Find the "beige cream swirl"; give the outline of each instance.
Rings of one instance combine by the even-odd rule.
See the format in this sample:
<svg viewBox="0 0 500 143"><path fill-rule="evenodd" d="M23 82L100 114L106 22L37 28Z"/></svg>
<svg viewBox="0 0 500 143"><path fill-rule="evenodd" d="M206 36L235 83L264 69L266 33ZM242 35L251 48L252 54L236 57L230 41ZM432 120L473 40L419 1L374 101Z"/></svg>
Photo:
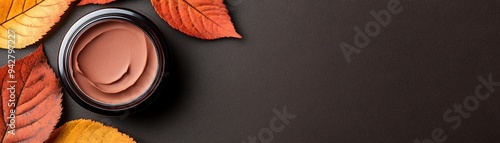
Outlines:
<svg viewBox="0 0 500 143"><path fill-rule="evenodd" d="M106 21L93 26L86 30L78 39L71 54L70 66L72 69L72 73L74 80L80 89L87 95L93 99L106 104L120 104L127 103L137 98L150 88L158 71L158 64L156 52L154 46L148 36L138 27L128 22L116 21Z"/></svg>

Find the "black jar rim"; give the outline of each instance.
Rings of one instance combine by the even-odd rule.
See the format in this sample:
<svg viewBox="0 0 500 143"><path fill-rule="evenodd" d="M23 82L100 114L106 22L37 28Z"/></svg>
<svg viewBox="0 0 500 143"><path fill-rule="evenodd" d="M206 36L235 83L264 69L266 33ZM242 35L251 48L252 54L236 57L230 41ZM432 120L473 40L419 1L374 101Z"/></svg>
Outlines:
<svg viewBox="0 0 500 143"><path fill-rule="evenodd" d="M164 39L160 31L153 22L140 13L128 9L120 8L103 8L89 13L80 18L73 24L64 37L59 50L58 63L58 69L60 78L68 94L81 106L93 112L104 115L115 116L126 115L140 111L153 102L159 95L163 86L165 86L166 77L169 75L168 64L164 61L170 58L168 45L164 41ZM119 104L106 104L90 98L81 90L73 80L71 68L69 68L70 57L73 47L80 35L84 33L89 28L99 23L108 21L110 20L115 20L128 22L138 27L143 30L153 43L157 54L158 62L158 71L151 87L144 93L129 103Z"/></svg>

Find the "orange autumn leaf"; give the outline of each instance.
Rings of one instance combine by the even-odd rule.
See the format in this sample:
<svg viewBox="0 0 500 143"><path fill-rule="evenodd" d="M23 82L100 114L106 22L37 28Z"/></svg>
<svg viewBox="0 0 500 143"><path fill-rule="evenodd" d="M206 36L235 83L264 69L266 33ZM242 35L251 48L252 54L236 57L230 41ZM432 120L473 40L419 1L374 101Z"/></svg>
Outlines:
<svg viewBox="0 0 500 143"><path fill-rule="evenodd" d="M135 141L127 135L120 132L115 128L107 126L101 123L86 119L77 119L79 120L74 120L66 123L62 126L57 129L51 134L49 139L45 142L52 143L68 143L90 142L113 143L135 143Z"/></svg>
<svg viewBox="0 0 500 143"><path fill-rule="evenodd" d="M57 123L61 115L62 109L61 103L62 99L61 87L53 71L47 63L47 60L44 54L42 44L36 51L25 57L14 62L9 62L7 65L0 68L0 90L1 88L0 97L2 102L0 108L3 114L0 119L0 130L3 134L0 138L0 142L6 143L17 142L42 142L47 139Z"/></svg>
<svg viewBox="0 0 500 143"><path fill-rule="evenodd" d="M55 25L55 23L59 21L60 17L68 7L73 0L3 0L0 4L0 48L8 49L7 45L10 44L17 48L23 48L32 44L36 42L51 29L51 27ZM15 42L13 43L8 43L8 33L9 29L16 33Z"/></svg>
<svg viewBox="0 0 500 143"><path fill-rule="evenodd" d="M241 38L241 36L236 31L234 27L225 5L223 4L223 0L151 0L153 6L158 14L170 25L174 28L188 35L203 39L212 40L226 37Z"/></svg>
<svg viewBox="0 0 500 143"><path fill-rule="evenodd" d="M76 5L81 6L89 4L106 4L114 1L116 0L82 0Z"/></svg>

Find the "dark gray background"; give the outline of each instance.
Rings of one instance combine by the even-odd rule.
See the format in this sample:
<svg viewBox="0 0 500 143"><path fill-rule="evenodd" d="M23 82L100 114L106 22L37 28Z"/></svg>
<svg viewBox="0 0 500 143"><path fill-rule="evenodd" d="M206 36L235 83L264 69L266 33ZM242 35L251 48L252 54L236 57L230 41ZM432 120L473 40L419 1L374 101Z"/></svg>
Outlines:
<svg viewBox="0 0 500 143"><path fill-rule="evenodd" d="M364 27L367 22L375 20L370 16L369 11L385 9L388 1L344 0L225 0L236 29L245 38L205 41L187 36L173 29L156 14L148 0L119 0L111 4L75 7L70 8L55 27L42 39L51 66L56 69L57 54L63 35L78 18L93 10L109 6L130 8L148 16L159 26L172 50L174 74L171 78L167 93L163 95L149 108L138 114L116 118L101 116L88 111L78 105L68 96L64 96L63 104L64 108L60 123L79 118L89 118L106 123L142 142L237 142L246 141L248 136L256 136L261 129L269 126L269 121L274 115L272 109L287 107L289 113L297 115L282 132L274 133L273 142L369 142L382 143L411 142L415 139L430 138L432 129L442 127L448 137L447 142L487 143L500 142L499 106L500 93L495 93L488 99L481 102L478 110L471 113L470 118L464 119L460 128L456 130L450 130L451 123L443 122L442 113L456 103L461 104L466 96L473 95L480 75L485 77L492 72L494 80L500 80L500 39L500 2L496 0L471 1L467 0L439 0L401 1L404 11L392 17L392 21L360 54L354 55L352 63L347 63L339 47L341 41L353 44L354 26ZM15 53L19 58L34 50L39 43ZM2 50L0 57L5 57L7 52ZM7 60L1 60L0 64L5 64Z"/></svg>

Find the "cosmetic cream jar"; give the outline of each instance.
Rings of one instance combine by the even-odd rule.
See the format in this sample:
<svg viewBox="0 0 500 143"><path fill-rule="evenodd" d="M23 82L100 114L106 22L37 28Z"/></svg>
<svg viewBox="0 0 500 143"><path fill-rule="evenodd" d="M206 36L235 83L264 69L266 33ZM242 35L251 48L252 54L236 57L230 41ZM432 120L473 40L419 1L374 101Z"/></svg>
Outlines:
<svg viewBox="0 0 500 143"><path fill-rule="evenodd" d="M168 58L168 48L157 27L146 17L136 12L130 10L119 8L104 8L87 14L75 22L68 31L64 37L60 49L58 59L58 70L63 84L67 92L78 104L87 109L96 113L113 116L117 116L125 114L134 113L142 109L152 102L160 93L166 76L168 72L166 61Z"/></svg>

